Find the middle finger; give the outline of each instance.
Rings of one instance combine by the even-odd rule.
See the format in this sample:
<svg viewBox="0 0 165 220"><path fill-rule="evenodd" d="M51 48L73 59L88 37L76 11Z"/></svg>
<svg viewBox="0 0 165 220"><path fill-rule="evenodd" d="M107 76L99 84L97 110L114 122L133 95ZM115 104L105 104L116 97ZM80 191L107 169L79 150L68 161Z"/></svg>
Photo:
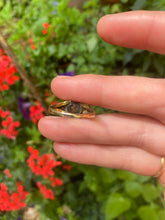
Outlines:
<svg viewBox="0 0 165 220"><path fill-rule="evenodd" d="M156 154L160 156L165 155L165 140L164 136L165 132L165 126L161 123L155 119L144 116L128 114L114 114L105 114L96 116L96 118L91 120L87 119L79 120L71 118L62 118L49 116L42 118L39 122L39 128L42 134L48 138L57 142L76 143L92 144L113 145L122 146L122 145L139 147L145 150Z"/></svg>

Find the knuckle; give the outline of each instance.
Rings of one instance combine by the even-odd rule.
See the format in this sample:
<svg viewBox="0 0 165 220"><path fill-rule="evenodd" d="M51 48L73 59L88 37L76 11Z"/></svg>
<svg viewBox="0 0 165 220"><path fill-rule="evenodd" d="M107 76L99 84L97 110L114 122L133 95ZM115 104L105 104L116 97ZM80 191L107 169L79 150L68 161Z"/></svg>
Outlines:
<svg viewBox="0 0 165 220"><path fill-rule="evenodd" d="M149 136L148 133L149 133L148 130L148 126L147 124L149 123L144 123L147 121L145 120L143 121L142 121L135 126L134 129L130 130L128 136L129 134L129 145L132 146L144 146L146 142L147 141Z"/></svg>
<svg viewBox="0 0 165 220"><path fill-rule="evenodd" d="M154 82L155 82L152 86L152 90L150 91L152 91L149 97L151 97L150 100L149 113L151 116L155 116L157 118L162 118L162 115L165 119L165 101L164 97L165 89L165 79L157 79L155 80L154 78Z"/></svg>

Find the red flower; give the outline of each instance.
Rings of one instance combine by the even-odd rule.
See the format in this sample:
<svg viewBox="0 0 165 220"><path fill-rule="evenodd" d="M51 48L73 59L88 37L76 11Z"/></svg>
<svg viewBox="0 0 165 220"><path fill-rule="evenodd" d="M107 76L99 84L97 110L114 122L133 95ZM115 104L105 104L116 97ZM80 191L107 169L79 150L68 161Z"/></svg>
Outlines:
<svg viewBox="0 0 165 220"><path fill-rule="evenodd" d="M18 188L18 185L17 187L17 192L14 192L10 194L8 193L8 189L6 185L3 183L1 183L0 188L0 211L7 211L18 210L26 206L26 203L24 201L26 198L28 194L29 193L25 191L21 183Z"/></svg>
<svg viewBox="0 0 165 220"><path fill-rule="evenodd" d="M34 49L35 51L36 47L34 43L32 38L29 38L29 42L33 51Z"/></svg>
<svg viewBox="0 0 165 220"><path fill-rule="evenodd" d="M1 107L0 109L0 117L4 118L12 113L9 112L11 111L4 111Z"/></svg>
<svg viewBox="0 0 165 220"><path fill-rule="evenodd" d="M35 44L31 44L32 51L33 50L37 49L36 48Z"/></svg>
<svg viewBox="0 0 165 220"><path fill-rule="evenodd" d="M50 96L50 94L47 90L44 95L46 96Z"/></svg>
<svg viewBox="0 0 165 220"><path fill-rule="evenodd" d="M42 107L40 103L38 103L34 106L31 106L30 109L30 116L33 122L36 124L38 120L42 118L43 117L44 117L43 111L44 113L44 108Z"/></svg>
<svg viewBox="0 0 165 220"><path fill-rule="evenodd" d="M44 22L43 25L43 26L45 29L49 28L50 25L48 23Z"/></svg>
<svg viewBox="0 0 165 220"><path fill-rule="evenodd" d="M46 35L48 33L48 29L50 26L48 23L44 22L43 25L44 28L42 33L44 34L42 35Z"/></svg>
<svg viewBox="0 0 165 220"><path fill-rule="evenodd" d="M11 175L9 169L5 169L4 172L4 174L8 176L10 178L13 176Z"/></svg>
<svg viewBox="0 0 165 220"><path fill-rule="evenodd" d="M4 55L4 52L1 48L0 51L0 56Z"/></svg>
<svg viewBox="0 0 165 220"><path fill-rule="evenodd" d="M28 146L28 151L30 154L29 158L28 158L27 162L33 173L35 173L35 175L42 175L42 176L50 181L52 186L54 187L58 185L59 186L60 186L64 183L63 182L60 178L55 178L53 177L54 173L54 171L53 169L57 166L61 165L63 163L60 161L56 161L54 155L52 154L45 154L41 156L40 157L39 152L37 149L33 149L33 147L32 146ZM45 185L43 185L39 182L37 182L37 185L40 190L41 194L47 199L55 199L53 193L51 189L47 189Z"/></svg>
<svg viewBox="0 0 165 220"><path fill-rule="evenodd" d="M28 148L28 152L31 154L27 161L27 162L33 173L35 173L37 175L41 175L45 178L47 178L54 175L54 171L52 170L57 166L59 166L63 163L60 161L56 161L53 154L45 154L41 157L40 158L38 150L34 149L30 146Z"/></svg>
<svg viewBox="0 0 165 220"><path fill-rule="evenodd" d="M73 168L69 165L63 165L62 168L64 170L68 170L68 171L72 169Z"/></svg>
<svg viewBox="0 0 165 220"><path fill-rule="evenodd" d="M0 184L1 191L7 191L7 188L5 184L3 183Z"/></svg>
<svg viewBox="0 0 165 220"><path fill-rule="evenodd" d="M15 75L14 75L17 71L15 67L10 58L11 57L6 56L4 53L0 53L0 89L1 91L8 90L10 86L14 84L15 82L15 81L19 80L19 77Z"/></svg>
<svg viewBox="0 0 165 220"><path fill-rule="evenodd" d="M32 146L28 146L28 151L29 153L33 153L33 149Z"/></svg>
<svg viewBox="0 0 165 220"><path fill-rule="evenodd" d="M20 122L18 121L13 121L13 119L10 112L8 111L3 111L1 108L0 111L0 116L5 119L1 122L2 129L0 129L0 135L3 135L10 139L15 139L18 134L18 131L15 129L20 126Z"/></svg>
<svg viewBox="0 0 165 220"><path fill-rule="evenodd" d="M59 178L50 177L49 179L51 182L53 187L57 186L56 185L60 186L63 185L63 181Z"/></svg>
<svg viewBox="0 0 165 220"><path fill-rule="evenodd" d="M46 35L48 33L48 29L44 29L42 33L44 34L42 35Z"/></svg>
<svg viewBox="0 0 165 220"><path fill-rule="evenodd" d="M32 44L33 44L33 39L31 38L29 38L29 43Z"/></svg>
<svg viewBox="0 0 165 220"><path fill-rule="evenodd" d="M39 182L37 182L37 185L41 193L44 197L44 198L54 200L55 198L53 193L51 189L47 189L45 185L43 185Z"/></svg>

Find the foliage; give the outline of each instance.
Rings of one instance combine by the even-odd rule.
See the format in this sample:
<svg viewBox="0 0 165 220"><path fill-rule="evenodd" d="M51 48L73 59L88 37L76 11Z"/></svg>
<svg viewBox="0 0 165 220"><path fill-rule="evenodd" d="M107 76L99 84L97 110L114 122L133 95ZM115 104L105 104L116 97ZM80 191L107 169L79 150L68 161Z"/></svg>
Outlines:
<svg viewBox="0 0 165 220"><path fill-rule="evenodd" d="M11 193L15 191L16 181L22 182L25 190L29 193L26 200L27 207L32 208L39 214L41 219L60 220L64 219L73 220L81 219L90 220L109 220L113 219L122 220L134 220L138 219L143 220L163 220L165 216L164 205L162 197L162 188L156 181L149 177L139 176L126 171L108 169L74 164L64 160L55 155L55 160L60 162L61 166L53 168L55 172L55 178L59 178L63 180L63 185L50 186L50 179L41 177L42 175L37 174L39 167L35 167L33 174L27 163L29 156L27 149L30 145L43 156L37 156L38 163L44 165L47 160L45 155L52 155L52 142L43 138L37 129L36 122L42 115L43 111L39 106L40 105L30 90L23 82L23 80L19 80L7 90L1 91L0 96L1 115L0 122L1 124L0 131L3 124L7 130L7 116L2 117L2 108L12 118L14 122L20 122L16 128L19 134L10 139L1 133L0 140L0 182L6 184ZM71 71L80 74L92 73L110 75L136 75L154 77L164 77L164 73L165 61L163 56L146 51L127 49L107 44L100 39L97 34L96 29L97 22L100 17L106 14L138 9L155 10L164 10L165 5L164 0L155 1L137 0L122 0L121 3L111 4L103 7L98 0L89 0L84 4L82 12L75 8L68 8L68 0L61 0L57 1L49 0L14 0L6 2L0 1L0 30L7 39L21 64L27 71L34 85L37 86L45 102L49 105L54 99L50 92L50 83L53 77L61 73L67 73ZM0 219L21 219L27 210L21 209L18 211L4 212L0 212ZM44 185L52 190L51 200L42 196L37 185L38 181L40 187ZM31 115L39 115L32 121L25 117L25 108L27 112L31 110ZM5 169L9 169L12 176L12 179L4 173ZM97 108L97 112L104 112L108 110ZM30 166L34 168L35 165L32 160ZM47 187L43 190L48 195Z"/></svg>

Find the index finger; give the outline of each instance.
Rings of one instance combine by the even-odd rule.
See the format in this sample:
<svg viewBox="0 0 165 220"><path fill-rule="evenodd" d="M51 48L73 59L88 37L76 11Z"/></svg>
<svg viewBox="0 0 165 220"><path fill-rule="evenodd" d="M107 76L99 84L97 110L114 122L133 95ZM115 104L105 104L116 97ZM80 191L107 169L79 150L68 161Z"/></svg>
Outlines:
<svg viewBox="0 0 165 220"><path fill-rule="evenodd" d="M165 79L155 79L143 77L129 76L109 76L86 74L88 75L80 75L72 77L67 77L59 76L54 79L51 86L54 94L58 97L64 100L70 100L89 104L103 107L115 110L126 112L146 115L154 117L160 120L165 122L165 101L163 97L165 92Z"/></svg>
<svg viewBox="0 0 165 220"><path fill-rule="evenodd" d="M165 39L165 11L132 11L130 12L126 12L117 14L107 15L101 18L98 23L97 28L98 33L102 39L111 44L131 48L141 49L159 53L161 54L165 54L165 43L164 45Z"/></svg>

